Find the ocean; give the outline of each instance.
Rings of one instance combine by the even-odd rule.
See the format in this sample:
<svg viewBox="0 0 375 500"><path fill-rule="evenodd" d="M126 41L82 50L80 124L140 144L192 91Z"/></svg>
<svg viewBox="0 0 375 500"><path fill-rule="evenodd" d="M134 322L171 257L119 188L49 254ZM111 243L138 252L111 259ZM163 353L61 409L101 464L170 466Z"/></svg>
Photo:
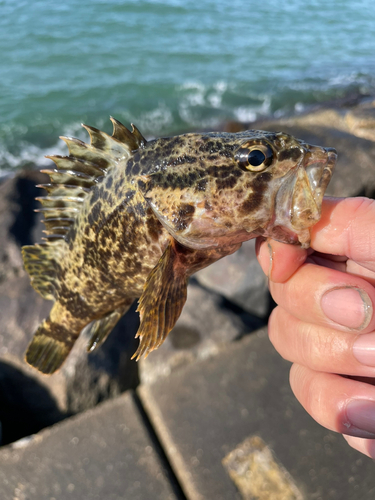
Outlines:
<svg viewBox="0 0 375 500"><path fill-rule="evenodd" d="M349 94L375 95L375 2L371 0L289 0L285 2L278 0L201 0L197 2L174 0L66 0L62 3L49 0L0 0L0 170L7 171L21 167L47 165L43 155L67 151L58 135L70 135L87 140L80 126L82 121L111 133L110 114L128 126L133 121L147 138L195 130L217 129L229 120L250 123L260 116L278 116L301 111L312 105L344 97Z"/></svg>

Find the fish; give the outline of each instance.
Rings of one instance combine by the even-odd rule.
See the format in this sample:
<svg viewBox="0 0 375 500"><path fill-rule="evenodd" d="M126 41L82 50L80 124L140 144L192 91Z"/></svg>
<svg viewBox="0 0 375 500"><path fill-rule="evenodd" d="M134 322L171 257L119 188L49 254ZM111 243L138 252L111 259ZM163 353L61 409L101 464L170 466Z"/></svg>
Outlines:
<svg viewBox="0 0 375 500"><path fill-rule="evenodd" d="M323 195L332 176L337 157L335 149L314 146L285 133L251 130L235 133L216 132L206 133L191 133L147 141L134 124L130 130L112 116L113 134L109 135L93 127L83 125L90 137L89 144L71 137L61 137L68 147L68 156L48 156L56 165L45 171L51 181L39 186L47 192L37 199L42 205L37 211L44 213L45 235L43 242L22 247L24 266L36 291L43 297L54 302L49 315L38 327L27 349L26 361L42 373L52 374L63 365L82 329L89 334L88 351L95 349L104 341L119 320L137 298L140 324L137 334L139 345L134 355L137 360L160 346L175 324L186 301L188 280L191 275L239 249L242 243L258 236L270 237L282 242L309 247L311 227L320 220Z"/></svg>

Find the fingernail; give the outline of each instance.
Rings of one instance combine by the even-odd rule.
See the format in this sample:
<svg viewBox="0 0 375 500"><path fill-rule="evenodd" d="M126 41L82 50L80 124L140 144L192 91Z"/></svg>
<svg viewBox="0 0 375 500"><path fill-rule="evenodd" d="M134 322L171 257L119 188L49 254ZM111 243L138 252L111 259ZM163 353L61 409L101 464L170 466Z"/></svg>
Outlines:
<svg viewBox="0 0 375 500"><path fill-rule="evenodd" d="M340 325L353 329L360 330L366 328L371 321L373 310L371 301L367 293L359 289L351 287L335 288L329 291L324 294L321 300L321 308L328 319Z"/></svg>
<svg viewBox="0 0 375 500"><path fill-rule="evenodd" d="M261 242L259 246L258 259L262 269L266 276L270 277L271 272L272 268L273 258L273 253L272 248L269 242L265 240L265 241Z"/></svg>
<svg viewBox="0 0 375 500"><path fill-rule="evenodd" d="M375 437L375 402L370 400L352 400L347 404L346 413L347 423L343 423L350 431L351 435L354 435L362 437Z"/></svg>

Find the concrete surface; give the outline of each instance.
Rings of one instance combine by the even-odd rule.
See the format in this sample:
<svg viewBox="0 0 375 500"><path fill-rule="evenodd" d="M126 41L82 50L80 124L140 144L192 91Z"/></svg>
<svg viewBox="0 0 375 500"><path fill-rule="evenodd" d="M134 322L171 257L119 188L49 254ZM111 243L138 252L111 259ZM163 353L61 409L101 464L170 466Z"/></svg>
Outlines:
<svg viewBox="0 0 375 500"><path fill-rule="evenodd" d="M105 403L78 416L65 421L30 438L26 438L0 450L0 499L5 500L145 500L176 500L180 498L175 492L171 481L134 401L132 393L128 392L114 400Z"/></svg>
<svg viewBox="0 0 375 500"><path fill-rule="evenodd" d="M375 475L373 462L349 447L342 437L325 429L312 420L295 399L289 386L288 379L289 363L281 359L271 345L264 329L227 346L216 357L190 365L172 376L154 384L142 386L138 389L144 406L187 497L191 500L230 500L243 499L222 463L226 456L248 438L259 437L272 451L280 464L288 473L305 500L369 500L375 498Z"/></svg>

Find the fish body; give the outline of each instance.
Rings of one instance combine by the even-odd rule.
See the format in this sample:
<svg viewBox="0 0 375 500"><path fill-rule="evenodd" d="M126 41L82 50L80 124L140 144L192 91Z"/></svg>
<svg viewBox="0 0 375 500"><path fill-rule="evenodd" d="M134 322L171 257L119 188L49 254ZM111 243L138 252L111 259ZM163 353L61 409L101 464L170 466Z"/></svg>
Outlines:
<svg viewBox="0 0 375 500"><path fill-rule="evenodd" d="M141 339L135 357L146 354L161 344L178 319L186 299L187 280L194 272L237 250L243 242L262 234L285 242L309 247L310 229L320 218L322 199L335 165L336 151L309 145L286 134L253 130L237 133L186 134L147 142L134 126L131 132L113 118L114 131L112 136L86 125L92 143L87 144L76 139L63 138L69 147L69 157L53 156L56 168L47 171L51 183L40 186L47 190L47 195L39 198L45 215L46 237L44 243L23 247L24 263L35 289L44 297L55 301L50 314L38 328L26 354L26 360L43 373L52 373L62 365L82 329L89 324L91 338L87 349L91 350L103 341L134 300L139 298L140 326L137 335Z"/></svg>

